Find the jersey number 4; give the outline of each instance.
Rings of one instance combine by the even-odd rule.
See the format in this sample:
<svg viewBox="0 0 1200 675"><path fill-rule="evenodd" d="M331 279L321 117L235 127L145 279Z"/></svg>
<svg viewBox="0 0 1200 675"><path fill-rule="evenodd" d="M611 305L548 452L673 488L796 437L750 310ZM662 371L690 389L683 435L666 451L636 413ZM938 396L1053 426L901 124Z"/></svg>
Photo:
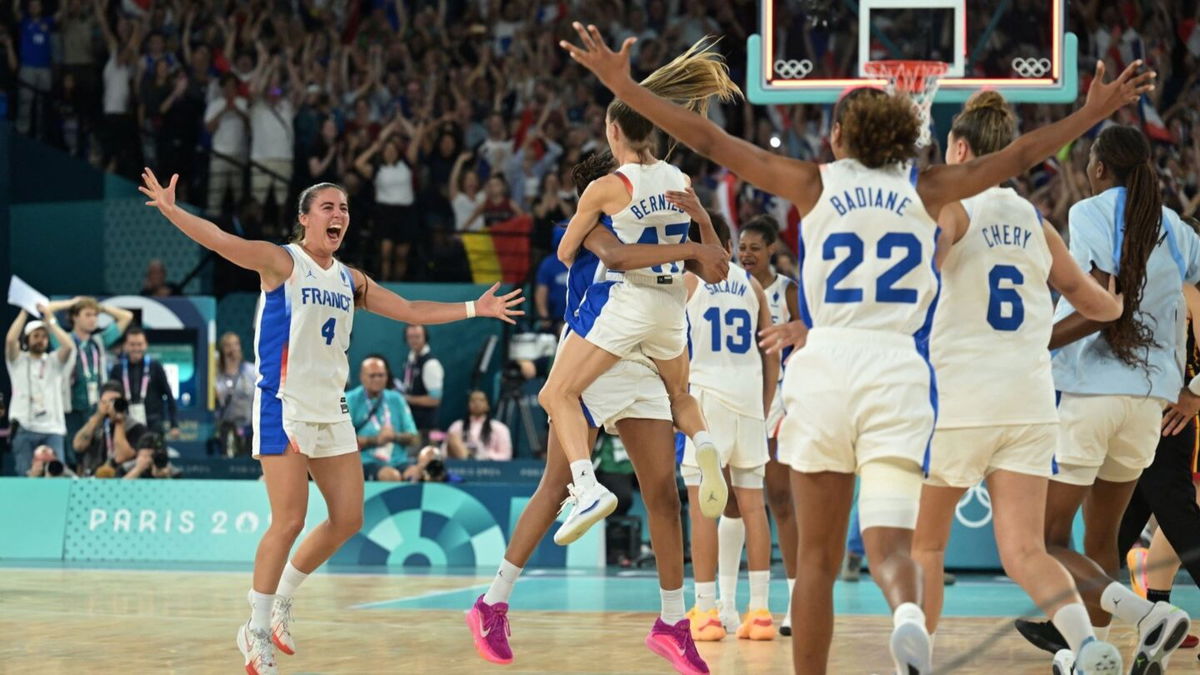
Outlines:
<svg viewBox="0 0 1200 675"><path fill-rule="evenodd" d="M327 345L331 345L335 337L336 318L330 318L321 326L321 334L325 339Z"/></svg>
<svg viewBox="0 0 1200 675"><path fill-rule="evenodd" d="M897 248L903 252L903 257L876 279L875 287L875 301L880 302L915 304L919 298L916 289L898 289L894 287L896 283L920 264L922 249L920 241L912 233L892 232L882 236L876 246L875 255L880 259L890 259ZM865 244L857 234L848 232L832 233L824 242L822 249L823 260L830 261L837 259L839 249L847 249L848 255L833 270L827 280L824 299L825 303L849 303L862 302L864 298L863 288L838 288L839 284L864 261Z"/></svg>
<svg viewBox="0 0 1200 675"><path fill-rule="evenodd" d="M637 242L641 244L680 244L687 240L690 223L683 223L665 225L665 240L660 240L658 227L653 226L644 228L642 233ZM670 263L669 273L678 273L680 269L677 263ZM663 273L663 265L656 265L651 268L655 273Z"/></svg>
<svg viewBox="0 0 1200 675"><path fill-rule="evenodd" d="M732 329L731 334L724 337L724 347L730 352L736 354L743 354L749 351L752 344L751 317L748 310L736 308L727 310L722 321L720 308L711 306L703 315L704 319L710 323L712 352L720 352L722 348L722 324Z"/></svg>

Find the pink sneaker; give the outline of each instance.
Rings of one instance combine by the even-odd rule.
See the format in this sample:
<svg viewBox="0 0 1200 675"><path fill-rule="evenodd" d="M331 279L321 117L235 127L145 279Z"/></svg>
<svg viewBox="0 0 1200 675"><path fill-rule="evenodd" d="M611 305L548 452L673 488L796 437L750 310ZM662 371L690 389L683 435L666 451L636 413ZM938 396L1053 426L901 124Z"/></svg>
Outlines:
<svg viewBox="0 0 1200 675"><path fill-rule="evenodd" d="M499 664L510 664L514 657L508 642L510 631L507 615L508 603L498 603L491 605L484 603L482 594L471 609L466 612L466 622L472 634L476 650L485 660Z"/></svg>
<svg viewBox="0 0 1200 675"><path fill-rule="evenodd" d="M686 618L672 626L667 624L659 617L644 642L649 649L669 661L679 674L686 675L707 675L710 671L697 650L690 631L690 622Z"/></svg>

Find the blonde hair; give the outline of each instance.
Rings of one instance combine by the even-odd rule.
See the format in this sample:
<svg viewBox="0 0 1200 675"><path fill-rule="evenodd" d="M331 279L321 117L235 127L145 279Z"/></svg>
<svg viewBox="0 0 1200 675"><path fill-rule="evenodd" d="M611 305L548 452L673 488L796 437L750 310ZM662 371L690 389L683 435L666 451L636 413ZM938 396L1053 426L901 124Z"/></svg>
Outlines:
<svg viewBox="0 0 1200 675"><path fill-rule="evenodd" d="M686 51L645 78L640 84L656 95L683 106L705 117L713 96L725 103L742 97L741 90L729 75L728 68L722 56L714 50L715 42L706 36L694 44ZM637 150L650 150L656 144L655 127L651 122L618 99L609 104L607 118L618 125L632 147ZM673 142L668 154L675 148Z"/></svg>
<svg viewBox="0 0 1200 675"><path fill-rule="evenodd" d="M955 116L950 132L955 138L965 141L975 155L984 155L999 151L1011 143L1017 134L1017 118L1001 94L992 90L983 90L976 93L969 98L961 112Z"/></svg>

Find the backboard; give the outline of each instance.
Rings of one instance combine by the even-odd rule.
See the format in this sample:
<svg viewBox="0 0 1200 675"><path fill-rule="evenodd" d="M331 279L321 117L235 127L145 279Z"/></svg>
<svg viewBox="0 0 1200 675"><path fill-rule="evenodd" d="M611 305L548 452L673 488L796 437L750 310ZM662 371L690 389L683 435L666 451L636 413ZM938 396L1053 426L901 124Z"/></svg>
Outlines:
<svg viewBox="0 0 1200 675"><path fill-rule="evenodd" d="M886 84L865 76L861 65L868 61L890 59L940 60L950 65L935 99L937 103L961 103L980 88L997 89L1013 102L1067 103L1075 100L1078 94L1077 38L1065 30L1066 0L823 0L760 0L760 33L749 38L746 92L751 101L758 104L833 103L848 87Z"/></svg>

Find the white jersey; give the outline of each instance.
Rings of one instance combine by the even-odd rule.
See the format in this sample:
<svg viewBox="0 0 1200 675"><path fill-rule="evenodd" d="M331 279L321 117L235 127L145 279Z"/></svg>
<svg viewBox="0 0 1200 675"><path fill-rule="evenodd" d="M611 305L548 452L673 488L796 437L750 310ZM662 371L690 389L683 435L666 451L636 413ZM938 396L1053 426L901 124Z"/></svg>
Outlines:
<svg viewBox="0 0 1200 675"><path fill-rule="evenodd" d="M632 199L628 206L611 217L611 229L624 244L679 244L687 240L691 219L685 212L667 201L665 195L666 191L683 191L689 186L688 178L676 167L662 160L652 164L627 164L620 167L616 172L626 183ZM655 266L642 270L655 274L682 275L684 267L681 261L664 265Z"/></svg>
<svg viewBox="0 0 1200 675"><path fill-rule="evenodd" d="M932 331L931 356L937 375L940 405L937 426L943 428L1049 423L1057 422L1049 345L1053 308L1048 282L1052 257L1046 241L1041 218L1035 207L1010 188L993 188L961 202L971 222L967 231L946 257L941 270L944 286Z"/></svg>
<svg viewBox="0 0 1200 675"><path fill-rule="evenodd" d="M687 304L691 364L689 383L712 394L729 410L754 419L763 420L763 389L761 356L757 346L759 302L747 271L732 265L726 280L715 284L700 283Z"/></svg>
<svg viewBox="0 0 1200 675"><path fill-rule="evenodd" d="M773 324L779 324L786 323L792 320L791 312L787 302L788 289L794 284L793 280L783 275L775 273L774 281L770 285L763 287Z"/></svg>
<svg viewBox="0 0 1200 675"><path fill-rule="evenodd" d="M347 355L354 314L354 283L348 267L335 260L329 269L323 269L297 243L284 246L293 259L292 275L276 289L262 293L256 319L255 353L258 372L256 406L264 406L263 399L274 398L282 402L282 420L321 423L332 423L350 419L343 394L349 371Z"/></svg>
<svg viewBox="0 0 1200 675"><path fill-rule="evenodd" d="M930 325L940 282L933 264L937 228L916 191L917 168L908 164L870 170L854 159L845 159L821 166L823 189L818 202L801 223L800 309L804 322L812 328L833 327L861 329L913 335L923 345Z"/></svg>

